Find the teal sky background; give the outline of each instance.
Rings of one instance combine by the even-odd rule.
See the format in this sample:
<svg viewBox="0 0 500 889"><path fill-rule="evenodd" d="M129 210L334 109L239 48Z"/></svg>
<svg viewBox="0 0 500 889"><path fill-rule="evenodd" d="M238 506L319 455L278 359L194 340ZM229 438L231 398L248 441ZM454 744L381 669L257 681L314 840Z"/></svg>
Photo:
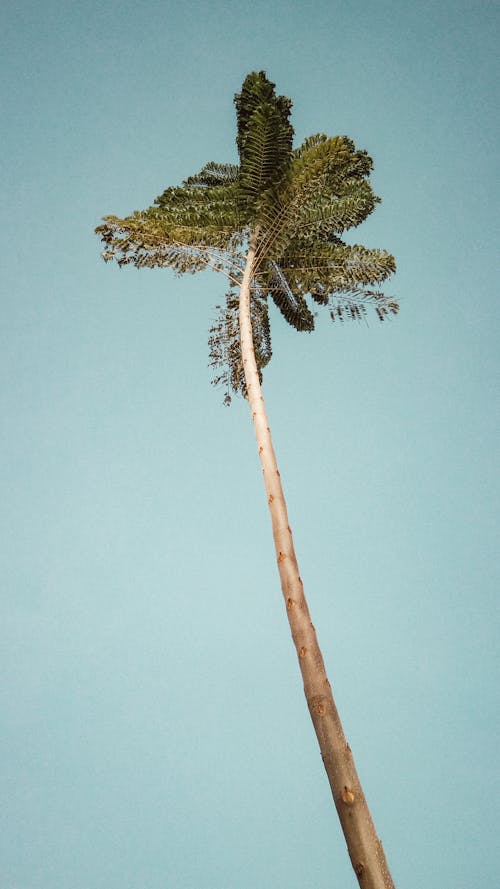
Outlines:
<svg viewBox="0 0 500 889"><path fill-rule="evenodd" d="M339 709L398 889L471 889L498 885L500 798L498 767L498 415L499 71L500 5L496 2L285 2L79 2L21 2L3 5L0 32L2 101L1 516L1 889L347 889L355 885L309 717L282 603L262 482L247 404L238 399L229 410L209 381L207 333L226 284L209 273L177 280L169 271L122 269L103 263L93 229L105 213L127 214L212 160L236 161L234 95L248 71L265 69L280 93L291 96L297 143L310 133L348 134L375 158L374 187L384 201L351 239L395 253L399 272L386 288L401 300L401 315L386 324L332 325L325 314L313 335L297 334L272 314L274 355L264 385L301 571Z"/></svg>

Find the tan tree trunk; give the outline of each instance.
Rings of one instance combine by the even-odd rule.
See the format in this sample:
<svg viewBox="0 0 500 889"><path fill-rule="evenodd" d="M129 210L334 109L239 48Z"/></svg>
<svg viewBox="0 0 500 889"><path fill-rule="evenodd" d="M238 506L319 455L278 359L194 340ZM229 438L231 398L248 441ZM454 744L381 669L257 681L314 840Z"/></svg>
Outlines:
<svg viewBox="0 0 500 889"><path fill-rule="evenodd" d="M248 253L246 266L240 289L239 319L242 355L248 398L250 404L271 518L278 567L287 614L303 680L305 695L318 740L322 757L354 870L362 889L394 889L382 846L375 829L357 774L351 750L346 740L327 676L323 660L304 594L287 514L287 509L265 409L253 345L250 311L250 289L255 261L255 249L251 243Z"/></svg>

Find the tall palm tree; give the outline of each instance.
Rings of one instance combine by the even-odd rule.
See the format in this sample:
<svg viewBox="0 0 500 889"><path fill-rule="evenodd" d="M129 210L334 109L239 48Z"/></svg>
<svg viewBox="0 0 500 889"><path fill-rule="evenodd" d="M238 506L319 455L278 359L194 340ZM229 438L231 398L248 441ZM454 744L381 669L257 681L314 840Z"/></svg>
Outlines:
<svg viewBox="0 0 500 889"><path fill-rule="evenodd" d="M380 319L398 310L398 304L377 288L396 269L393 257L387 251L345 244L342 233L366 219L378 201L368 180L372 159L345 136L312 135L298 149L292 147L291 100L275 94L275 87L261 71L247 75L240 93L235 96L239 165L210 162L180 186L167 188L149 208L122 219L108 215L96 230L105 245L103 259L143 267L170 267L180 274L210 268L223 273L230 283L224 306L210 332L209 344L215 384L224 385L226 404L236 392L246 397L250 405L271 517L277 562L287 614L303 679L305 695L354 870L363 889L387 889L394 886L369 811L335 705L300 578L286 506L261 389L262 371L272 357L268 306L271 299L289 324L299 331L312 331L315 323L309 300L328 309L332 320L359 319L371 304Z"/></svg>

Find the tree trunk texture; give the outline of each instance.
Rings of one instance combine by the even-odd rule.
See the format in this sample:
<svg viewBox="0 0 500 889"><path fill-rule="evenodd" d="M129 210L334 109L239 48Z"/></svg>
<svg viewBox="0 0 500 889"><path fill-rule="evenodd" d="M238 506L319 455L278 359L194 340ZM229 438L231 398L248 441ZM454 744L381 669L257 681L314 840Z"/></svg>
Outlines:
<svg viewBox="0 0 500 889"><path fill-rule="evenodd" d="M287 510L261 389L253 344L250 310L250 290L255 262L255 249L252 243L248 252L246 266L240 289L239 317L242 357L248 396L271 517L277 562L287 614L303 680L306 699L353 868L362 889L394 889L382 845L377 835L356 770L352 753L343 731L304 594L287 514Z"/></svg>

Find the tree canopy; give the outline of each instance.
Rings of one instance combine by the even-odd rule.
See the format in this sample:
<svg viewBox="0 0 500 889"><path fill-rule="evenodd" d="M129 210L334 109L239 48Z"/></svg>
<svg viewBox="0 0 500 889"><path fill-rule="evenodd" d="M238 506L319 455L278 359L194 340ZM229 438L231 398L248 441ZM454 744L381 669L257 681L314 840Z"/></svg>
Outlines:
<svg viewBox="0 0 500 889"><path fill-rule="evenodd" d="M348 136L312 135L294 149L290 99L275 94L275 86L262 71L248 74L236 99L238 164L209 162L198 173L187 178L181 185L167 188L150 207L123 218L108 215L96 230L104 244L103 259L138 267L169 267L179 274L210 268L225 274L231 286L209 335L210 363L215 368L214 383L226 386L226 400L230 402L230 393L246 393L239 338L237 290L241 282L248 244L252 243L257 255L252 282L251 317L255 352L260 375L272 356L268 306L271 299L289 324L299 331L313 331L316 306L328 307L332 320L360 319L371 304L381 321L389 313L397 314L398 303L378 288L396 270L393 256L384 250L349 244L343 240L344 233L366 219L380 200L374 193L369 178L373 163L366 151L357 149Z"/></svg>

